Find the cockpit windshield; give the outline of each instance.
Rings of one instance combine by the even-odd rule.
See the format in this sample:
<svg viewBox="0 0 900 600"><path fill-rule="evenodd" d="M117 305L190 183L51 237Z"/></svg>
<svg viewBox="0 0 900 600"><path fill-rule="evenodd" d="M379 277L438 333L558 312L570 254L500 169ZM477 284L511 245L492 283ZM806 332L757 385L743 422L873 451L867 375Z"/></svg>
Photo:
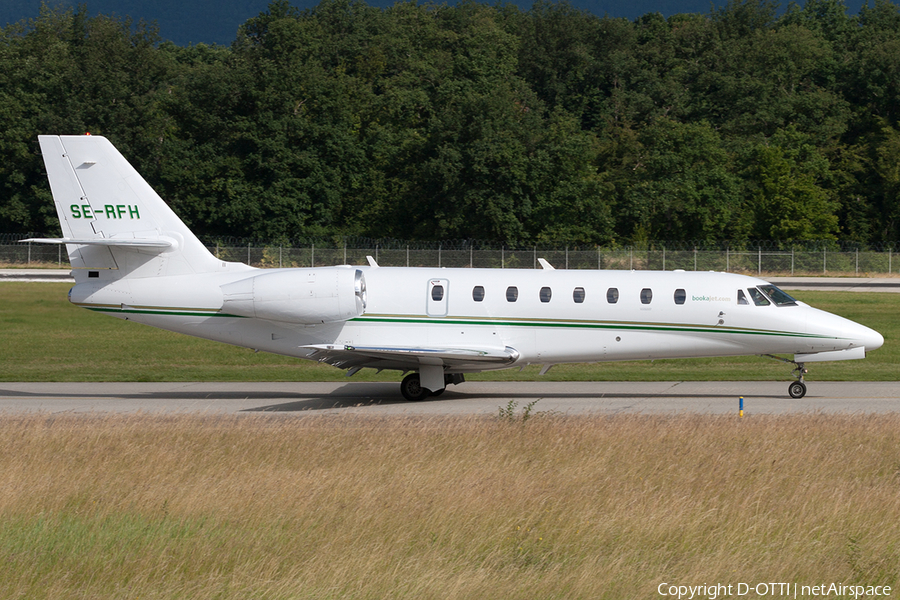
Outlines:
<svg viewBox="0 0 900 600"><path fill-rule="evenodd" d="M748 288L748 291L753 301L756 306L766 306L770 305L770 303L766 296L756 288Z"/></svg>
<svg viewBox="0 0 900 600"><path fill-rule="evenodd" d="M770 284L758 286L760 290L768 296L776 306L797 306L797 301L786 293L775 286Z"/></svg>

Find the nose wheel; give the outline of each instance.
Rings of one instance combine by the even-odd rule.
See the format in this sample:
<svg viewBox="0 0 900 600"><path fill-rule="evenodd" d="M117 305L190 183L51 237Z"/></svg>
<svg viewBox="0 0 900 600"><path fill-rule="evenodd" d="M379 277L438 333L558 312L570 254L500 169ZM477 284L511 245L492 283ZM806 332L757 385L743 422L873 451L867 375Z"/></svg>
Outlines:
<svg viewBox="0 0 900 600"><path fill-rule="evenodd" d="M788 390L789 394L792 398L797 399L804 397L807 391L807 388L804 382L800 381L795 381L790 384Z"/></svg>
<svg viewBox="0 0 900 600"><path fill-rule="evenodd" d="M808 371L805 367L804 363L800 363L777 356L767 354L763 356L795 365L795 369L792 371L792 375L798 379L791 383L788 388L789 396L794 399L799 399L804 397L807 392L807 387L804 381L804 376Z"/></svg>

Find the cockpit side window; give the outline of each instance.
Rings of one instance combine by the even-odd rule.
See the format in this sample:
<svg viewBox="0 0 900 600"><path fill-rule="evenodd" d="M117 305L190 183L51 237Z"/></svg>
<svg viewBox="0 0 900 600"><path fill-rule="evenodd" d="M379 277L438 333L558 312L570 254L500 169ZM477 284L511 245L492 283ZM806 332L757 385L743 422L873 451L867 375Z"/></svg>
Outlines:
<svg viewBox="0 0 900 600"><path fill-rule="evenodd" d="M786 293L775 286L770 284L759 286L759 288L762 292L771 299L776 306L796 306L798 302Z"/></svg>
<svg viewBox="0 0 900 600"><path fill-rule="evenodd" d="M749 303L745 294L744 295L744 291L739 289L738 291L737 289L737 301L739 305L748 305Z"/></svg>
<svg viewBox="0 0 900 600"><path fill-rule="evenodd" d="M747 289L755 305L760 306L766 306L770 305L769 300L756 287Z"/></svg>

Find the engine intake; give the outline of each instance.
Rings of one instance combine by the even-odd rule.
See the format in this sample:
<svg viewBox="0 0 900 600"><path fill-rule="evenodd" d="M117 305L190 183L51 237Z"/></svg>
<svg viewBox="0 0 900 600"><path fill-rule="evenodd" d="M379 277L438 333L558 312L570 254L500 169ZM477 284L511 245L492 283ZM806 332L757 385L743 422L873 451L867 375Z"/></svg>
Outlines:
<svg viewBox="0 0 900 600"><path fill-rule="evenodd" d="M347 266L302 269L287 269L272 271L221 286L223 297L222 313L299 324L316 324L342 321L363 315L366 307L366 286L363 271Z"/></svg>

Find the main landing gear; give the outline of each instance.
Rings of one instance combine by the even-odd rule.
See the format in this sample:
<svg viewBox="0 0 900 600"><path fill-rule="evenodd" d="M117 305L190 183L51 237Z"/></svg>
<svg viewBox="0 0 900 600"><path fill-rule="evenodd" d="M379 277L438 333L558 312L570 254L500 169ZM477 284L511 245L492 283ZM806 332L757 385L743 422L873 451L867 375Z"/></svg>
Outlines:
<svg viewBox="0 0 900 600"><path fill-rule="evenodd" d="M406 400L411 401L420 401L430 396L438 396L444 392L445 386L433 391L422 386L419 373L410 373L404 377L400 385L401 393ZM461 383L465 380L463 374L444 374L444 386L448 385Z"/></svg>
<svg viewBox="0 0 900 600"><path fill-rule="evenodd" d="M795 365L795 369L792 371L792 375L798 379L791 383L788 388L788 392L791 398L798 399L803 398L807 392L807 387L804 381L804 376L808 371L805 367L804 363L801 363L773 355L765 354L763 356Z"/></svg>

